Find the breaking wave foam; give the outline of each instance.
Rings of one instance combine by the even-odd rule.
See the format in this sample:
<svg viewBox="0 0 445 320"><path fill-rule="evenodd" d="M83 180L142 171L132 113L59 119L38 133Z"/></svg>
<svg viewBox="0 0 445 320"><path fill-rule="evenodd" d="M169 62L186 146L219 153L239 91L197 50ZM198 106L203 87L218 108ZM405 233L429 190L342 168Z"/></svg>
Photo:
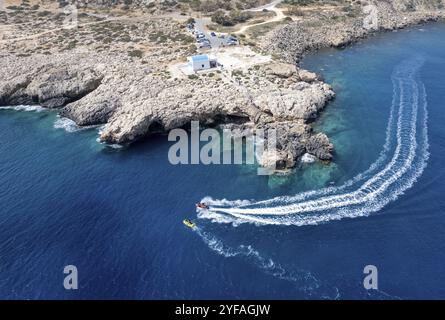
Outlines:
<svg viewBox="0 0 445 320"><path fill-rule="evenodd" d="M215 222L237 224L247 222L260 224L301 225L316 224L327 221L368 215L373 212L379 211L390 202L395 200L414 184L425 168L429 156L428 149L427 107L425 87L417 77L418 71L423 64L423 59L416 58L402 63L395 69L392 78L394 91L392 104L387 129L386 140L379 158L371 165L369 169L339 187L330 187L318 190L301 193L293 196L284 196L256 202L239 200L234 201L222 200L214 200L209 197L202 199L212 207L206 212L199 212L199 218L209 219Z"/></svg>
<svg viewBox="0 0 445 320"><path fill-rule="evenodd" d="M6 106L0 107L0 110L12 110L19 111L36 112L41 112L45 110L43 107L35 105L19 105L17 106Z"/></svg>
<svg viewBox="0 0 445 320"><path fill-rule="evenodd" d="M65 131L70 133L94 128L98 127L96 125L88 126L79 126L72 120L68 118L58 116L57 120L54 123L54 128L57 129L64 129Z"/></svg>

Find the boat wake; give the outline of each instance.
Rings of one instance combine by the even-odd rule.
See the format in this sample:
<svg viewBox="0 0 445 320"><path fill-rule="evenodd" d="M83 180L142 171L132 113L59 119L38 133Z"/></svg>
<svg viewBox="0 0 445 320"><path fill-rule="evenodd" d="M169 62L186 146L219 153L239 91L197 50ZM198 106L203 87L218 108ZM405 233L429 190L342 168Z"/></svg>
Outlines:
<svg viewBox="0 0 445 320"><path fill-rule="evenodd" d="M325 286L314 276L310 272L303 270L297 270L289 271L274 261L270 258L263 257L252 245L239 245L235 247L228 246L219 239L209 233L204 231L197 227L195 231L212 251L227 258L238 257L242 257L247 259L247 261L256 266L265 273L269 275L285 281L294 282L298 283L297 288L308 296L316 295L317 297L321 296L326 299L335 299L339 298L339 292L337 288L332 288Z"/></svg>
<svg viewBox="0 0 445 320"><path fill-rule="evenodd" d="M209 210L198 210L198 218L220 223L230 223L234 225L245 223L252 223L260 225L294 225L299 226L322 223L327 221L364 216L380 210L390 202L395 200L414 184L425 169L429 155L428 133L427 122L428 117L425 87L418 78L418 72L424 62L420 57L402 62L394 71L392 76L393 88L393 99L386 132L386 141L378 158L367 170L338 187L330 187L289 196L283 196L261 201L245 200L216 200L208 196L200 201L210 205ZM337 281L338 287L333 287L317 279L311 272L299 269L291 270L282 266L271 259L265 257L251 245L228 246L219 239L198 228L197 233L211 250L225 257L243 257L264 272L279 279L296 283L296 287L304 292L305 296L330 299L340 299L342 294L354 292L354 297L358 295L365 299L400 299L400 297L390 295L383 291L375 290L371 292L363 289L362 283L342 283L341 279ZM341 295L339 288L347 288Z"/></svg>
<svg viewBox="0 0 445 320"><path fill-rule="evenodd" d="M336 300L344 298L339 288L342 287L347 287L349 291L354 292L354 296L364 299L369 299L400 300L400 297L392 295L380 290L364 290L362 283L344 283L340 280L335 281L342 286L333 286L319 279L313 274L307 270L286 268L272 259L265 257L256 249L251 245L228 246L222 240L198 227L193 229L209 248L217 254L227 258L233 258L237 257L245 259L249 263L257 267L263 272L268 275L293 284L295 285L295 289L303 294L307 298Z"/></svg>
<svg viewBox="0 0 445 320"><path fill-rule="evenodd" d="M198 217L220 223L232 223L236 225L242 223L285 225L294 225L298 226L323 223L328 221L365 216L380 210L390 202L395 200L414 184L425 169L429 155L428 149L427 106L425 87L418 77L418 72L425 61L421 58L416 58L402 62L394 71L392 77L394 91L392 104L387 128L386 141L382 151L376 162L367 170L339 187L331 187L290 196L283 196L261 201L235 200L237 201L217 200L207 197L202 200L210 205L210 210L199 212Z"/></svg>

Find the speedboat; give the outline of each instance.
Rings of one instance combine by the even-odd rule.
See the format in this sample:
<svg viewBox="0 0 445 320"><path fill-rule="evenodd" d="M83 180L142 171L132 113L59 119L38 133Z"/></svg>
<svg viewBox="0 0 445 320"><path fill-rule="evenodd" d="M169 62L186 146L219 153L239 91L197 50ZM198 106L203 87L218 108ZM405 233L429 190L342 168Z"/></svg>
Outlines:
<svg viewBox="0 0 445 320"><path fill-rule="evenodd" d="M198 209L209 209L209 206L204 203L197 203L196 206Z"/></svg>
<svg viewBox="0 0 445 320"><path fill-rule="evenodd" d="M188 219L184 219L183 221L184 225L185 225L190 228L194 229L196 226L196 224L192 221Z"/></svg>

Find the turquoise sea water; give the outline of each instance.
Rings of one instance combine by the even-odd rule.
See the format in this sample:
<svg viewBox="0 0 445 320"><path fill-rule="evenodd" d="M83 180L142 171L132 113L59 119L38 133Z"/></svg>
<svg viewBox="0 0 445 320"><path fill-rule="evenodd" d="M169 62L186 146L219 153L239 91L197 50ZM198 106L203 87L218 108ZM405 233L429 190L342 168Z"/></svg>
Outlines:
<svg viewBox="0 0 445 320"><path fill-rule="evenodd" d="M445 98L445 24L433 24L402 31L379 35L343 50L330 49L308 56L302 66L321 73L337 93L337 98L327 108L315 126L329 135L335 145L335 161L331 164L305 164L292 175L281 177L256 176L256 168L251 166L171 166L167 157L170 144L165 136L156 137L123 149L114 149L97 143L97 128L77 130L47 111L30 112L0 109L0 297L5 299L22 298L89 298L156 299L177 298L196 299L219 298L354 299L445 298L443 266L445 259L445 208L442 159L445 154L444 106ZM372 264L379 269L379 291L368 291L363 288L363 267ZM63 267L74 264L79 270L79 290L68 291L63 288ZM193 204L204 198L211 199L213 211L197 215ZM192 232L182 224L183 218L194 218L199 228Z"/></svg>

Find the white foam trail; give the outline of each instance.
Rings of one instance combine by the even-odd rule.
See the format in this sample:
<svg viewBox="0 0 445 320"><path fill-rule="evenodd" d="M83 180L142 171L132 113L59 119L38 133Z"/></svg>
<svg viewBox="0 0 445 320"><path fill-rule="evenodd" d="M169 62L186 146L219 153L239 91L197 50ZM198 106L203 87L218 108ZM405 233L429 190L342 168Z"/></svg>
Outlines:
<svg viewBox="0 0 445 320"><path fill-rule="evenodd" d="M248 261L258 267L267 274L285 281L295 282L298 284L297 288L310 296L314 294L320 295L327 299L337 299L339 296L339 292L337 288L332 288L325 286L315 277L309 271L299 270L289 272L279 264L273 261L272 259L263 257L257 250L250 245L240 245L236 247L230 247L226 245L219 239L197 227L196 232L211 250L222 256L229 258L237 256L247 258Z"/></svg>
<svg viewBox="0 0 445 320"><path fill-rule="evenodd" d="M20 105L16 106L4 106L0 107L0 110L13 110L18 111L35 112L41 112L45 110L46 109L42 107L37 105Z"/></svg>
<svg viewBox="0 0 445 320"><path fill-rule="evenodd" d="M401 156L402 142L402 128L401 124L404 108L400 107L399 121L398 142L396 151L394 156L390 163L385 168L385 169L364 183L363 186L356 191L342 195L337 195L330 197L315 200L299 204L297 208L295 205L280 208L280 212L270 213L273 214L285 214L292 213L296 208L299 212L314 211L312 210L320 211L333 208L333 206L340 207L350 204L357 204L365 201L371 196L378 191L388 185L388 180L385 181L379 189L375 190L375 182L380 180L382 177L386 177L386 172L397 173L390 176L392 178L397 177L401 174L397 171L394 172L394 167ZM415 148L415 140L411 142L414 147L411 147L408 156L405 160L404 165L413 159ZM269 208L263 209L253 209L249 211L249 209L243 210L243 213L262 213L268 212ZM417 117L417 107L413 109L413 117ZM368 190L372 192L367 193L365 192ZM416 119L413 120L415 123Z"/></svg>
<svg viewBox="0 0 445 320"><path fill-rule="evenodd" d="M233 247L224 244L223 241L198 227L195 231L207 246L216 253L226 258L233 258L237 257L245 259L249 263L257 267L266 274L288 282L295 283L296 290L303 292L307 298L336 300L341 298L341 293L339 287L343 287L342 282L338 281L341 286L337 287L333 287L329 284L325 283L317 278L310 272L302 269L290 270L270 258L265 257L251 245L240 245ZM350 289L355 290L359 296L363 296L364 299L388 299L401 300L399 296L392 295L380 290L364 290L361 282L351 288L350 283L346 283L344 287L350 287Z"/></svg>
<svg viewBox="0 0 445 320"><path fill-rule="evenodd" d="M346 189L364 180L368 177L388 158L392 141L393 139L391 132L392 125L395 125L395 116L394 118L397 100L397 91L400 85L393 80L393 101L391 107L386 133L385 143L381 152L378 158L366 171L347 181L343 185L336 187L329 187L318 190L303 192L294 196L282 196L271 199L255 202L256 205L261 205L265 206L272 205L275 203L283 203L292 202L296 200L302 200L315 197L337 193ZM252 204L252 201L244 200L237 200L231 201L226 199L220 200L216 200L210 197L206 197L201 201L216 206L228 206L235 207ZM247 201L249 204L243 204L243 201Z"/></svg>
<svg viewBox="0 0 445 320"><path fill-rule="evenodd" d="M334 187L303 193L293 196L280 197L257 202L251 202L245 205L225 200L221 205L218 201L210 202L211 208L207 213L202 213L199 218L207 218L217 222L249 222L265 224L281 224L296 225L315 224L331 220L367 215L372 212L378 211L391 201L396 199L415 182L424 170L429 155L428 150L426 95L424 86L417 81L416 74L424 61L416 59L401 64L393 73L394 97L387 130L387 138L381 154L377 161L365 172L339 187ZM395 109L398 105L397 118L395 120ZM389 155L392 150L393 154L388 163Z"/></svg>
<svg viewBox="0 0 445 320"><path fill-rule="evenodd" d="M219 199L221 200L214 199L210 197L204 197L201 201L202 203L211 204L215 206L246 206L251 204L251 201L247 200L235 200Z"/></svg>

